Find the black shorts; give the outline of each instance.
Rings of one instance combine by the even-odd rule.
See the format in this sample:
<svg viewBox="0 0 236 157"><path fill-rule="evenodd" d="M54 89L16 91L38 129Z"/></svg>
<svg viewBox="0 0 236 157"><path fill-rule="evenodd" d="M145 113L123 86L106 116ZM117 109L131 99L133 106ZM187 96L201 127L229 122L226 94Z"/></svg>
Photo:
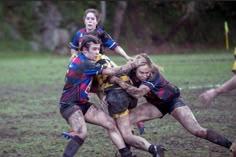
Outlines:
<svg viewBox="0 0 236 157"><path fill-rule="evenodd" d="M88 110L89 109L91 105L93 105L92 103L88 102L84 104L79 104L77 103L73 104L69 104L61 102L60 105L61 105L60 110L60 112L63 118L68 122L69 117L75 112L78 110L81 110L83 113L84 116Z"/></svg>
<svg viewBox="0 0 236 157"><path fill-rule="evenodd" d="M163 115L161 118L165 116L164 115L168 113L170 114L175 108L183 106L187 106L186 105L183 101L182 98L178 97L177 97L173 99L169 102L163 104L157 105L153 105L156 106L158 108Z"/></svg>
<svg viewBox="0 0 236 157"><path fill-rule="evenodd" d="M105 90L106 96L106 100L108 104L108 111L111 116L114 116L112 115L117 114L123 112L128 109L131 109L137 106L138 99L135 98L129 95L127 92L120 88L112 88L114 89L110 89L106 91Z"/></svg>

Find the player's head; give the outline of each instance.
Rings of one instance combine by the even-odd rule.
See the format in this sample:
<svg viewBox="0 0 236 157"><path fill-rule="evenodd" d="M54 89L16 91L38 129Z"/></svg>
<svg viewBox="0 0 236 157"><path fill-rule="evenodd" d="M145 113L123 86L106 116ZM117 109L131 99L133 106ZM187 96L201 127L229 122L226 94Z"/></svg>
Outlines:
<svg viewBox="0 0 236 157"><path fill-rule="evenodd" d="M84 14L84 17L83 17L86 29L88 32L93 31L97 28L96 27L100 20L100 15L98 11L99 10L93 9L89 8L91 9L87 9Z"/></svg>
<svg viewBox="0 0 236 157"><path fill-rule="evenodd" d="M159 65L154 64L150 57L145 53L144 53L137 55L135 58L135 60L136 62L145 63L145 64L136 68L135 71L136 76L139 80L144 81L148 79L155 71L159 71L159 72L163 70L162 67L158 66Z"/></svg>
<svg viewBox="0 0 236 157"><path fill-rule="evenodd" d="M83 40L80 46L80 51L82 51L82 52L85 56L91 60L95 60L94 61L97 59L97 55L99 54L101 42L96 36L90 35L85 35L83 38Z"/></svg>

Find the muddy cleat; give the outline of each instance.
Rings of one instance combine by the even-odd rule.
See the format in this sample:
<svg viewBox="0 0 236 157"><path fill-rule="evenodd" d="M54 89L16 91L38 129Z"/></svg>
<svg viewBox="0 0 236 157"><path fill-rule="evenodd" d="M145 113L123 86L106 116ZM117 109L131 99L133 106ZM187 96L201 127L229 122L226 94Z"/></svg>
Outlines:
<svg viewBox="0 0 236 157"><path fill-rule="evenodd" d="M236 139L232 144L230 148L230 150L232 153L232 157L236 157Z"/></svg>
<svg viewBox="0 0 236 157"><path fill-rule="evenodd" d="M154 152L153 157L164 157L164 151L166 151L166 150L163 145L154 145L154 149L155 153Z"/></svg>
<svg viewBox="0 0 236 157"><path fill-rule="evenodd" d="M75 133L73 132L62 132L61 134L64 138L69 139L70 139L75 136Z"/></svg>

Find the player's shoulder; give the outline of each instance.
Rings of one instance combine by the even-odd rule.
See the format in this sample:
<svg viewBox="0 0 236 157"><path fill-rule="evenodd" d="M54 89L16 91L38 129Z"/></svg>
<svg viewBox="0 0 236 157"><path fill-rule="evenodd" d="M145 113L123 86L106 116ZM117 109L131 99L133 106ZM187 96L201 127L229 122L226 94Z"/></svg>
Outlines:
<svg viewBox="0 0 236 157"><path fill-rule="evenodd" d="M98 27L97 25L96 30L99 34L106 32L103 27L99 26Z"/></svg>
<svg viewBox="0 0 236 157"><path fill-rule="evenodd" d="M86 29L84 28L77 30L76 34L82 34L86 33Z"/></svg>

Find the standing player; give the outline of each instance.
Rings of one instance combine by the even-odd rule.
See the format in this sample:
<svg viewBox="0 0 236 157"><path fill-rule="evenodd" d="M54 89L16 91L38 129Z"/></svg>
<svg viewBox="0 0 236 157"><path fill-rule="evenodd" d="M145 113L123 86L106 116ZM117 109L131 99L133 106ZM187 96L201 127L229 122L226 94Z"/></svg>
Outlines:
<svg viewBox="0 0 236 157"><path fill-rule="evenodd" d="M100 27L98 25L100 21L100 16L98 10L90 8L85 11L84 14L83 21L84 19L85 28L83 28L77 31L74 35L71 42L70 41L71 59L75 57L78 53L78 50L81 43L84 35L92 32L96 32L98 35L98 39L99 37L102 42L101 51L103 51L103 47L105 48L109 48L109 49L114 51L121 56L127 60L132 60L133 58L127 55L127 54L121 46L119 46L117 42L113 40L109 34ZM139 130L140 134L143 134L144 132L144 123L141 122L137 125Z"/></svg>
<svg viewBox="0 0 236 157"><path fill-rule="evenodd" d="M99 13L96 9L87 9L84 14L83 20L84 19L85 28L83 28L77 31L74 35L71 42L70 43L71 53L72 57L71 58L75 57L78 53L78 50L81 43L84 35L87 33L95 31L98 33L102 42L102 46L106 48L108 48L115 51L115 52L123 57L127 60L132 60L132 58L127 55L123 48L118 45L118 43L113 40L109 34L100 27L99 28L98 24L100 20Z"/></svg>
<svg viewBox="0 0 236 157"><path fill-rule="evenodd" d="M98 125L103 127L107 130L110 137L112 141L119 150L122 157L132 157L132 154L128 148L126 147L122 137L117 129L113 119L107 115L93 104L89 102L88 95L92 82L93 77L98 74L113 75L120 74L129 70L137 66L142 63L136 62L130 62L120 67L109 68L105 66L94 63L96 60L100 50L100 40L92 35L85 36L81 44L80 49L82 52L69 62L68 68L65 79L65 83L60 101L60 112L63 118L68 122L72 129L75 133L75 135L69 142L64 151L63 157L73 157L76 153L83 143L87 136L87 131L86 122Z"/></svg>

